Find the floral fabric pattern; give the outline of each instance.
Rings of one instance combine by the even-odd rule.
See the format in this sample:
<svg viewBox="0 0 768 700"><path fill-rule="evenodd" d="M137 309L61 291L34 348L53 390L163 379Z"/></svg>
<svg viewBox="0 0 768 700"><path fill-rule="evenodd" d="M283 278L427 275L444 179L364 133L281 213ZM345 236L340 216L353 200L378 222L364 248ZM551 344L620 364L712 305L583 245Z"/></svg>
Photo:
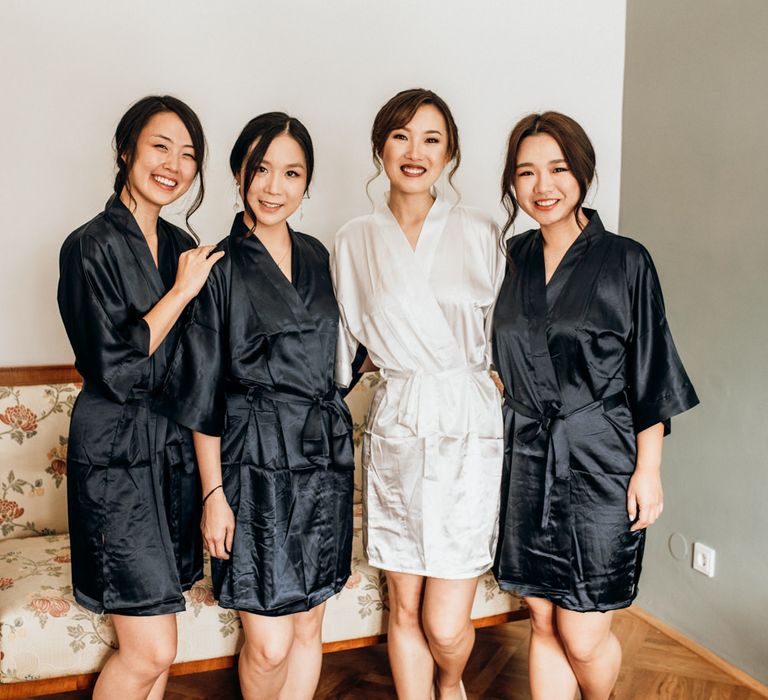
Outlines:
<svg viewBox="0 0 768 700"><path fill-rule="evenodd" d="M67 532L66 505L66 456L69 421L74 403L80 387L74 383L42 386L0 387L0 539L48 535Z"/></svg>

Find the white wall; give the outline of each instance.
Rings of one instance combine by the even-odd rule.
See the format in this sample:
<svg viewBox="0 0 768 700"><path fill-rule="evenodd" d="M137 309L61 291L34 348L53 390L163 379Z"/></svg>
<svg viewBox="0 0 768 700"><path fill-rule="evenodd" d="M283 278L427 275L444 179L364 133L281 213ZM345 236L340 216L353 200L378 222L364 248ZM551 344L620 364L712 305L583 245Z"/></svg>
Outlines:
<svg viewBox="0 0 768 700"><path fill-rule="evenodd" d="M371 172L369 128L377 108L399 89L416 86L431 87L447 100L460 127L464 158L457 180L464 202L493 211L501 222L498 187L505 138L516 119L530 111L554 107L579 119L595 142L601 186L595 200L609 229L618 222L625 1L611 0L530 2L526 0L391 0L377 2L350 0L272 2L240 0L219 3L184 0L132 0L124 3L83 0L0 0L0 239L4 272L0 276L0 366L70 362L72 358L55 303L58 248L66 235L101 209L110 193L113 174L110 142L118 119L130 103L149 93L172 93L188 102L201 116L210 148L207 200L192 221L206 243L228 234L235 192L227 169L228 151L246 120L264 111L282 109L301 117L316 143L317 171L299 228L328 242L342 222L369 209L362 185Z"/></svg>

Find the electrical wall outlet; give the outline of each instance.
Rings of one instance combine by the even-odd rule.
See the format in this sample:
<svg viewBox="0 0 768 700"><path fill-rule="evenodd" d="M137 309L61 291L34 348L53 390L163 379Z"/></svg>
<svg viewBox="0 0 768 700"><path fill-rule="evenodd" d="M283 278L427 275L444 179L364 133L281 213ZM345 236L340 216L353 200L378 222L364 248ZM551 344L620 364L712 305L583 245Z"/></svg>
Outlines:
<svg viewBox="0 0 768 700"><path fill-rule="evenodd" d="M693 568L706 576L711 577L715 577L715 558L716 554L715 550L699 542L695 542L693 549Z"/></svg>

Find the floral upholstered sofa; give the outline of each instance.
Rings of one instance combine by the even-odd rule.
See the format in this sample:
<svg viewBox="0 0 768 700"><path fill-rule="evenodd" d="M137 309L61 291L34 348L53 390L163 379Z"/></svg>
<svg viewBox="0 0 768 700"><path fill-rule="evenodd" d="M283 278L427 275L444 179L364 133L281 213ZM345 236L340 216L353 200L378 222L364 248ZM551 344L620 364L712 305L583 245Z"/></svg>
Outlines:
<svg viewBox="0 0 768 700"><path fill-rule="evenodd" d="M76 382L43 384L77 378L72 368L0 368L0 698L26 697L88 686L116 643L109 617L97 615L78 607L72 596L66 510L66 456L69 419L80 386ZM368 565L362 552L358 466L355 511L355 533L352 574L345 589L328 601L323 632L326 652L379 642L386 629L387 599L384 575ZM238 614L215 605L209 576L187 592L187 611L178 615L179 643L175 674L230 665L242 642ZM472 612L478 626L524 617L515 598L500 591L490 573L485 575L479 584ZM366 375L347 398L355 421L355 443L360 442L368 404L379 375Z"/></svg>

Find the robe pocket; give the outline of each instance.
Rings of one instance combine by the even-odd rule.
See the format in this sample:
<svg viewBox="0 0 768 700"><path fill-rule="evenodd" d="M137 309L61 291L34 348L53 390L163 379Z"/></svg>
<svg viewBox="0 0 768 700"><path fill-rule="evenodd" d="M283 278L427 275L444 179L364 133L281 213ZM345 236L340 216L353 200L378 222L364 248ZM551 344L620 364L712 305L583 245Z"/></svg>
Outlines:
<svg viewBox="0 0 768 700"><path fill-rule="evenodd" d="M422 462L421 441L412 440L403 445L400 439L383 438L366 430L363 439L363 460L362 460L364 487L365 492L381 504L396 503L401 502L404 484L401 477L400 461L403 457L408 458L408 463L416 466L412 470L419 480L423 471Z"/></svg>
<svg viewBox="0 0 768 700"><path fill-rule="evenodd" d="M281 425L275 412L268 411L252 410L242 440L242 452L239 462L267 469L277 470L286 467L285 451Z"/></svg>
<svg viewBox="0 0 768 700"><path fill-rule="evenodd" d="M634 424L632 414L628 406L623 403L608 410L604 410L602 414L603 418L620 432L634 435Z"/></svg>
<svg viewBox="0 0 768 700"><path fill-rule="evenodd" d="M226 415L225 426L221 439L221 455L222 467L241 463L249 424L249 416L248 412L232 412L228 411Z"/></svg>
<svg viewBox="0 0 768 700"><path fill-rule="evenodd" d="M124 468L146 465L150 462L150 450L148 432L148 412L146 406L126 403L116 429L109 460L109 467Z"/></svg>
<svg viewBox="0 0 768 700"><path fill-rule="evenodd" d="M68 444L68 459L87 465L104 467L108 465L118 431L121 427L124 406L95 394L84 391L80 393L76 400L70 424Z"/></svg>
<svg viewBox="0 0 768 700"><path fill-rule="evenodd" d="M620 335L611 331L590 329L581 327L576 329L576 333L583 359L589 369L590 373L606 379L624 376L626 363L626 352L624 338Z"/></svg>

